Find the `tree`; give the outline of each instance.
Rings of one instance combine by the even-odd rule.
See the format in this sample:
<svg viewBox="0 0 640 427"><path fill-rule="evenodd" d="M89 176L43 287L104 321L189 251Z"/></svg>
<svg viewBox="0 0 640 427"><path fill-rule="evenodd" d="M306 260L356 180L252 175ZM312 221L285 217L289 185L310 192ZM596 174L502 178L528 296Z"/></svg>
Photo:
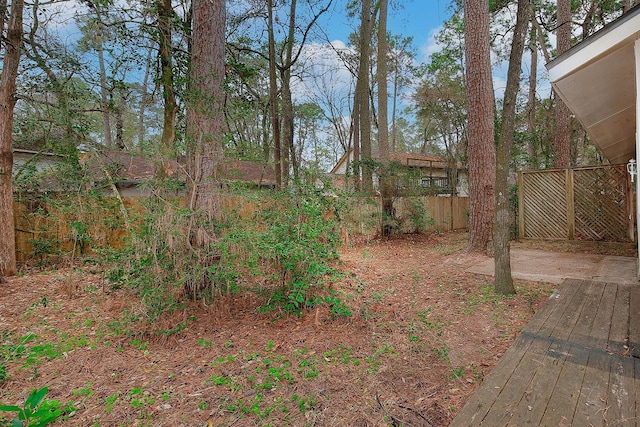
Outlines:
<svg viewBox="0 0 640 427"><path fill-rule="evenodd" d="M391 65L393 76L393 89L391 115L391 132L390 151L394 152L398 150L397 113L398 99L402 85L410 85L414 78L418 76L417 68L412 65L415 57L414 53L410 50L410 46L413 41L413 37L407 37L395 36L390 38L390 42L387 46L387 54L391 55Z"/></svg>
<svg viewBox="0 0 640 427"><path fill-rule="evenodd" d="M161 159L173 153L173 147L176 136L176 116L178 112L178 105L176 99L174 83L173 44L172 38L173 30L173 21L175 17L175 13L173 9L171 0L156 0L158 36L157 34L158 50L158 54L160 66L160 74L159 79L162 89L162 95L164 100L162 134L161 136L160 147ZM162 162L156 162L156 174L160 175L164 175L164 167Z"/></svg>
<svg viewBox="0 0 640 427"><path fill-rule="evenodd" d="M555 152L554 166L557 168L569 168L571 156L570 150L571 134L571 114L569 109L560 98L556 95L556 129L554 142ZM557 0L557 54L560 55L569 49L571 44L571 0Z"/></svg>
<svg viewBox="0 0 640 427"><path fill-rule="evenodd" d="M470 210L468 251L486 251L492 236L494 208L494 182L496 166L494 135L494 96L491 69L489 28L490 24L489 5L488 0L464 0L465 59L468 120L468 155Z"/></svg>
<svg viewBox="0 0 640 427"><path fill-rule="evenodd" d="M377 62L378 104L378 145L380 160L384 165L388 165L389 161L389 142L388 119L388 106L387 97L388 95L387 82L388 69L387 64L388 42L387 35L387 0L379 0L379 14L378 37ZM380 185L383 213L383 218L387 218L391 219L394 217L393 208L392 189L390 180L383 173L380 177ZM385 220L380 234L386 238L390 233L390 230L385 225Z"/></svg>
<svg viewBox="0 0 640 427"><path fill-rule="evenodd" d="M517 0L517 15L508 67L507 82L503 104L500 133L496 147L495 212L494 241L495 289L498 294L514 294L515 290L511 273L510 260L510 245L511 215L509 200L509 186L508 182L511 160L511 153L514 137L516 113L516 104L519 87L523 53L530 11L529 0Z"/></svg>
<svg viewBox="0 0 640 427"><path fill-rule="evenodd" d="M109 2L95 2L88 0L84 3L93 14L93 16L88 16L84 25L81 29L84 35L80 44L85 46L87 50L90 48L96 50L98 56L101 106L104 132L104 145L112 149L111 112L112 114L109 97L109 90L107 80L107 72L105 62L105 56L106 44L108 44L108 30L103 18L104 13L103 8L107 9L110 5Z"/></svg>
<svg viewBox="0 0 640 427"><path fill-rule="evenodd" d="M416 101L418 119L423 130L421 152L442 155L442 148L452 169L460 162L467 163L467 118L464 67L464 28L462 15L454 14L435 38L442 48L439 52L433 53L427 66L425 76L414 97Z"/></svg>
<svg viewBox="0 0 640 427"><path fill-rule="evenodd" d="M12 184L13 150L12 138L14 110L16 99L16 83L22 47L23 25L23 14L24 0L14 0L11 5L6 38L4 42L4 54L2 71L0 75L0 236L0 277L16 275L17 270L15 248L15 239ZM0 28L0 34L4 33L4 28Z"/></svg>
<svg viewBox="0 0 640 427"><path fill-rule="evenodd" d="M359 52L360 54L356 86L354 106L354 113L358 136L357 140L354 130L354 151L360 154L360 158L353 158L356 162L360 160L364 167L362 167L362 186L365 191L373 191L372 170L371 164L372 159L371 140L371 113L369 97L370 89L370 48L372 32L372 20L371 0L363 0L361 7L361 19L359 35ZM359 174L356 172L356 181L358 181ZM355 147L359 145L359 150Z"/></svg>
<svg viewBox="0 0 640 427"><path fill-rule="evenodd" d="M280 132L280 121L279 117L278 92L276 70L276 63L275 42L273 8L273 0L267 0L268 14L268 24L269 74L270 100L271 110L272 114L271 121L273 133L274 145L274 155L276 178L276 188L279 189L282 187L282 152Z"/></svg>
<svg viewBox="0 0 640 427"><path fill-rule="evenodd" d="M203 249L205 254L215 241L215 237L212 233L211 223L219 214L219 194L218 173L223 160L224 116L223 112L225 69L225 37L226 7L225 0L194 0L193 5L191 58L189 74L189 89L187 103L187 143L189 158L190 187L187 196L188 206L194 213L190 239L195 247ZM206 266L211 265L213 259L201 259L199 265ZM203 283L197 283L193 286L200 287Z"/></svg>

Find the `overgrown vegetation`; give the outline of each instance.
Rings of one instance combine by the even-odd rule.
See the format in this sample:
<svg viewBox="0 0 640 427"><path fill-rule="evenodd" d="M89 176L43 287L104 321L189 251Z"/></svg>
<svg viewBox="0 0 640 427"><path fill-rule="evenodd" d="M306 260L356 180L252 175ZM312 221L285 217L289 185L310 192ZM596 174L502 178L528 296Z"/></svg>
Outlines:
<svg viewBox="0 0 640 427"><path fill-rule="evenodd" d="M323 303L329 305L336 315L347 315L349 310L332 290L331 283L336 274L337 249L341 241L339 233L341 208L339 198L325 197L318 189L299 187L295 193L236 191L225 195L225 203L218 218L209 228L215 236L214 244L205 248L196 248L190 243L191 212L183 207L181 200L168 200L153 196L144 202L144 210L127 245L122 250L110 251L109 260L114 267L107 273L114 286L126 286L135 291L145 303L144 311L141 316L155 321L162 313L178 308L185 298L211 300L220 295L242 292L253 292L263 297L262 311L280 310L288 314L300 314L304 310Z"/></svg>

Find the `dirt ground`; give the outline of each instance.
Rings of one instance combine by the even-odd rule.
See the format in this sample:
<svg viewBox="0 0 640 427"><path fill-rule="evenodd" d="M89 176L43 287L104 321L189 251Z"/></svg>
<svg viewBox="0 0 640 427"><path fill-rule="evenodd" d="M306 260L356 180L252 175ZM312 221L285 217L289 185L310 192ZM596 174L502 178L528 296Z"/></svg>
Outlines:
<svg viewBox="0 0 640 427"><path fill-rule="evenodd" d="M11 278L0 286L0 404L22 404L30 390L48 386L47 399L74 406L56 425L87 426L446 426L487 375L530 318L553 291L553 284L517 282L517 296L498 298L492 291L492 278L464 272L466 268L484 257L464 252L467 233L423 235L406 235L389 240L363 243L345 250L341 258L342 279L335 286L339 296L350 306L351 316L334 316L325 308L314 309L300 317L258 312L261 301L252 293L221 298L213 305L194 304L151 326L128 321L136 314L137 300L122 289L116 290L92 267L35 272Z"/></svg>

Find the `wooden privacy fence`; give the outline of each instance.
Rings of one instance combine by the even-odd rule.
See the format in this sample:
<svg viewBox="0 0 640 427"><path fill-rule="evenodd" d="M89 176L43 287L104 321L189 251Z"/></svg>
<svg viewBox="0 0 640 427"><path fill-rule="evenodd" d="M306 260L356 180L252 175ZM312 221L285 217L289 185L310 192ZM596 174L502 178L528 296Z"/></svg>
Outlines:
<svg viewBox="0 0 640 427"><path fill-rule="evenodd" d="M399 197L394 199L395 220L395 229L400 232L407 233L418 231L450 231L468 228L469 204L469 197L450 197L424 196L422 197ZM383 219L382 212L382 203L380 197L354 197L348 200L348 208L344 219L350 232L354 234L371 238L380 232ZM425 221L423 230L419 230L421 221Z"/></svg>
<svg viewBox="0 0 640 427"><path fill-rule="evenodd" d="M611 241L628 242L634 240L634 197L625 165L615 165L561 170L550 170L518 172L518 221L520 237L536 239L560 239L594 241Z"/></svg>
<svg viewBox="0 0 640 427"><path fill-rule="evenodd" d="M111 197L94 198L73 200L69 198L49 199L42 201L27 199L17 199L14 204L16 236L16 254L18 262L33 260L42 260L52 257L78 256L89 253L97 248L120 247L127 234L118 200ZM424 231L445 231L468 228L469 200L465 197L412 197L408 198L397 198L394 202L399 232L411 232L420 228ZM340 215L348 235L372 237L380 232L382 218L380 197L354 197L347 200L345 207ZM228 215L248 221L261 206L255 199L232 195L224 195L220 204L223 216ZM123 197L123 201L128 212L144 212L144 197ZM278 203L275 199L268 203Z"/></svg>

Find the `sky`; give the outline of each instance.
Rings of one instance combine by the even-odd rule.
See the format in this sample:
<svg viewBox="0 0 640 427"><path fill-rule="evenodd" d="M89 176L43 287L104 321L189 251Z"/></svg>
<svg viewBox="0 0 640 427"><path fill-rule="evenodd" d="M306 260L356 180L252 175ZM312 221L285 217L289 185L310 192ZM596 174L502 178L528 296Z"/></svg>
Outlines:
<svg viewBox="0 0 640 427"><path fill-rule="evenodd" d="M388 16L388 30L392 35L412 36L414 40L414 46L417 51L417 63L425 62L428 54L433 45L433 35L451 15L450 6L450 0L391 0ZM337 12L328 23L327 31L331 41L340 40L346 43L350 33L354 32L359 19L351 19ZM336 0L335 8L336 12L345 11L346 0Z"/></svg>

